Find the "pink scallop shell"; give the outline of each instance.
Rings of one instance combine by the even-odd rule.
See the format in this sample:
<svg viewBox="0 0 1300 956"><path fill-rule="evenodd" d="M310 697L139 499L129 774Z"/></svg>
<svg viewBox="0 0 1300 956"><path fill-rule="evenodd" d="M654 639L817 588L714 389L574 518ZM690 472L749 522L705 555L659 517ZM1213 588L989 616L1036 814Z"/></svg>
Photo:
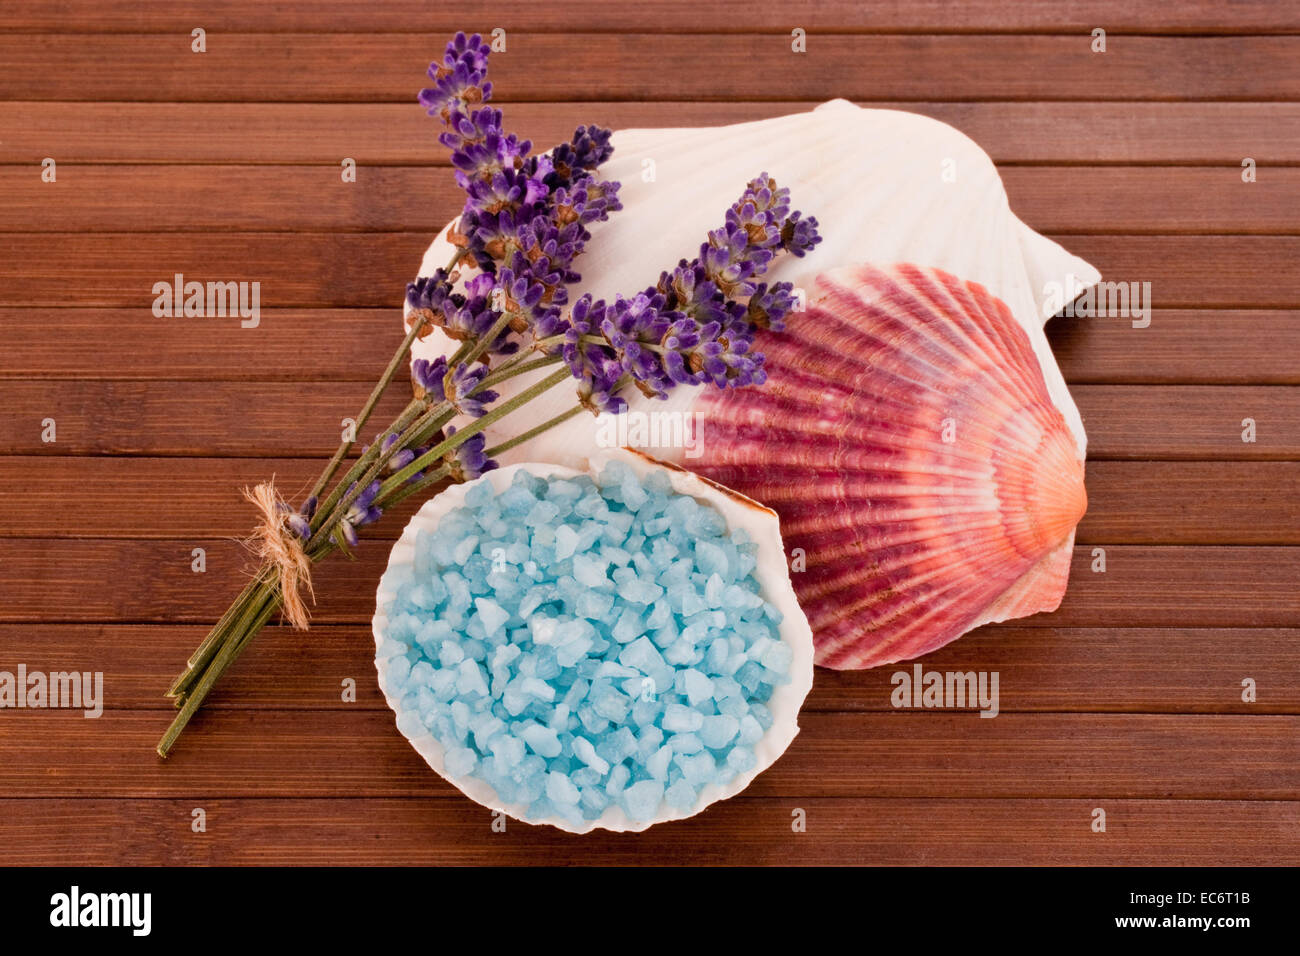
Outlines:
<svg viewBox="0 0 1300 956"><path fill-rule="evenodd" d="M814 631L817 664L838 669L864 668L923 655L988 622L1056 609L1066 587L1075 528L1086 507L1082 465L1073 435L1050 397L1030 341L1007 307L983 287L932 268L900 264L889 268L856 265L820 275L804 313L795 315L786 332L761 335L756 347L765 352L768 381L761 389L705 390L695 406L700 456L691 469L777 510L797 593Z"/></svg>

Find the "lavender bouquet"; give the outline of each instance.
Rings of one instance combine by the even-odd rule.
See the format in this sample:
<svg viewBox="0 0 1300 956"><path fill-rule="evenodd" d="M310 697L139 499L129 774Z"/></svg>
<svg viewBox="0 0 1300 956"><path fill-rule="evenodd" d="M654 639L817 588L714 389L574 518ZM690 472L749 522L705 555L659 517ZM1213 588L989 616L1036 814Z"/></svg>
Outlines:
<svg viewBox="0 0 1300 956"><path fill-rule="evenodd" d="M420 91L419 102L444 125L439 141L450 150L456 180L466 194L465 208L450 237L457 251L446 266L407 285L411 327L355 420L359 432L407 359L413 343L438 328L461 345L449 358L413 362L414 399L353 458L351 441L342 442L299 507L289 506L270 482L244 492L260 512L261 522L250 544L262 563L247 586L204 639L168 691L180 710L156 748L165 757L214 686L278 609L295 629L308 628L312 565L336 552L350 557L361 529L410 496L476 477L496 467L495 456L578 414L622 411L621 391L631 386L660 399L679 386L743 387L763 384L763 354L753 349L755 328L779 330L795 305L791 284L760 282L771 261L782 252L801 257L819 241L816 219L791 210L789 194L764 173L752 180L701 245L698 256L663 272L654 286L608 303L585 295L570 304L567 287L581 279L573 266L592 237L588 227L619 211L618 183L600 179L598 169L612 155L611 131L585 125L548 154L531 154L531 144L503 131L501 111L489 107L488 47L478 35L457 34L429 71L433 86ZM549 389L576 381L576 400L567 412L491 448L482 431ZM500 401L492 387L513 377L551 367L556 370L507 401ZM457 431L450 423L460 415L474 420Z"/></svg>

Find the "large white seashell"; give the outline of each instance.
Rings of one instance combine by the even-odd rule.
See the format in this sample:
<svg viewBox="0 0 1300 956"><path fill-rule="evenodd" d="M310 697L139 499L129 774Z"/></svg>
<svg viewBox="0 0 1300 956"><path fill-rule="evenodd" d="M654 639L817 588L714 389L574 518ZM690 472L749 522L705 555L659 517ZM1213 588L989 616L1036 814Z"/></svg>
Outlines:
<svg viewBox="0 0 1300 956"><path fill-rule="evenodd" d="M577 469L548 463L518 463L490 472L472 482L452 486L427 501L408 524L391 551L385 575L380 580L372 626L376 644L376 664L380 686L391 709L400 716L401 702L388 687L386 657L380 657L388 630L386 608L396 596L389 571L414 563L416 538L421 530L435 531L444 516L463 505L465 496L477 482L489 482L498 493L508 488L517 469L548 477L570 477L580 473L596 476L610 460L618 460L643 477L653 471L665 470L676 494L690 495L709 504L724 517L729 530L744 529L756 546L759 560L754 572L763 597L783 614L780 637L793 651L789 683L775 687L768 703L774 721L754 747L755 766L723 786L711 783L701 789L697 804L687 812L663 804L659 816L649 821L633 821L614 803L599 817L579 827L559 818L531 819L526 806L504 803L487 782L474 776L454 778L446 774L443 745L429 732L407 739L429 766L477 803L527 822L548 824L579 834L595 829L637 832L657 823L693 816L713 803L738 794L783 754L799 731L797 715L812 685L813 645L809 624L799 605L781 559L784 549L777 517L772 510L690 472L623 448L582 461Z"/></svg>
<svg viewBox="0 0 1300 956"><path fill-rule="evenodd" d="M586 291L604 299L641 292L681 258L690 258L749 180L764 170L791 191L792 207L818 218L823 241L805 259L781 258L764 278L790 281L812 296L817 276L841 267L905 262L936 269L987 289L1024 333L1048 397L1073 437L1073 452L1081 463L1087 444L1081 418L1051 353L1041 325L1056 306L1101 278L1093 267L1027 227L1011 211L994 163L972 140L943 123L907 112L863 109L837 99L806 113L713 129L626 130L614 133L615 156L601 169L604 177L620 181L623 210L593 227L589 251L576 263L584 280L570 290L571 301ZM684 430L674 425L692 423L705 398L699 389L677 388L665 402L647 399L630 389L626 428L583 414L501 456L503 461L534 460L573 464L596 449L631 442L657 456L693 468L705 468L704 450L679 440ZM957 633L941 628L942 643L985 621L1007 619L1056 606L1064 589L1072 531L1050 559L986 607L977 607ZM573 389L563 384L488 430L488 445L520 433L572 407ZM420 273L427 276L454 254L444 231L427 250ZM437 332L415 346L414 357L432 358L452 352L453 344ZM869 666L885 657L848 655L834 666ZM497 389L508 397L537 379L522 375ZM656 413L649 436L635 433L648 412ZM813 316L794 314L788 323L793 327Z"/></svg>
<svg viewBox="0 0 1300 956"><path fill-rule="evenodd" d="M1083 424L1052 356L1042 328L1051 287L1078 291L1101 278L1093 267L1023 224L1011 211L995 164L977 144L945 123L903 111L866 109L835 99L805 113L717 128L622 130L613 134L614 156L601 169L602 177L619 181L623 209L590 229L594 236L576 266L583 280L570 289L570 302L587 292L605 300L642 291L683 258L690 259L752 177L765 170L791 191L792 207L818 218L823 241L806 258L780 258L764 278L804 286L817 274L847 264L908 262L931 266L981 285L1006 304L1028 334L1052 396L1075 434L1081 458L1086 446ZM572 463L594 447L599 433L590 416L581 416L503 455L501 461L544 460ZM572 406L572 391L562 385L488 431L488 444L546 421ZM691 389L679 389L664 402L630 396L633 409L681 413L696 399ZM443 231L426 251L419 275L428 275L448 262L454 252ZM433 359L452 350L447 339L437 331L414 346L413 357ZM651 444L645 450L669 461L683 458L679 447ZM516 378L497 390L507 396L535 381L541 374Z"/></svg>

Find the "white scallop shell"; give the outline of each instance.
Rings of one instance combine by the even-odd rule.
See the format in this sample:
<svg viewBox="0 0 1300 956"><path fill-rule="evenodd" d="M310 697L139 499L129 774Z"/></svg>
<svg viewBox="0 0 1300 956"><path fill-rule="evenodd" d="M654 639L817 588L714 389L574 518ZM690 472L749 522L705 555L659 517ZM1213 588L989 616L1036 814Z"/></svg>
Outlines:
<svg viewBox="0 0 1300 956"><path fill-rule="evenodd" d="M743 528L757 546L759 559L754 573L763 597L783 614L780 636L794 650L789 683L776 687L768 703L774 723L754 747L756 766L723 786L712 784L702 787L696 807L687 812L663 805L660 815L650 821L633 821L614 803L600 817L579 828L561 819L529 819L526 806L502 803L489 783L476 777L451 778L444 767L444 748L430 732L407 739L430 767L477 803L530 823L546 823L571 832L583 833L595 829L638 832L656 823L693 816L711 804L738 794L782 755L799 731L797 715L812 685L813 644L810 626L798 603L785 567L784 548L776 515L771 510L703 478L632 451L617 449L608 454L593 456L575 468L552 464L519 463L492 471L475 481L453 485L427 501L406 527L390 553L387 569L378 586L376 611L372 621L379 684L389 706L400 716L400 700L391 693L387 679L387 657L380 657L389 621L385 609L395 597L388 572L401 565L413 565L416 537L421 530L434 530L448 513L464 505L465 495L479 482L489 482L498 493L507 489L519 469L541 476L571 477L581 473L596 476L611 459L620 461L642 476L654 471L666 471L676 493L690 495L713 506L725 519L729 530Z"/></svg>
<svg viewBox="0 0 1300 956"><path fill-rule="evenodd" d="M806 288L814 275L848 264L908 262L933 267L981 285L1006 304L1028 334L1052 398L1074 434L1081 460L1087 443L1082 422L1048 346L1041 324L1062 304L1052 284L1069 298L1101 278L1093 267L1023 224L1011 211L996 166L977 144L950 126L927 117L895 110L862 109L844 100L833 100L805 113L717 128L624 130L614 133L614 157L600 170L605 178L620 181L623 210L592 227L593 240L575 265L584 279L569 291L571 302L586 291L607 299L641 292L681 258L690 258L749 180L764 170L791 190L792 207L818 218L823 242L803 260L784 256L767 275ZM601 447L607 430L585 413L500 457L503 462L534 460L572 464ZM573 405L573 390L564 384L488 429L488 445L542 423ZM696 390L678 387L667 401L648 400L629 388L630 411L687 412ZM454 253L443 231L427 250L419 274L428 276ZM415 346L413 356L431 359L451 351L449 340L437 332ZM679 445L651 443L644 450L670 461L683 461ZM507 396L534 382L542 373L512 379L497 390Z"/></svg>

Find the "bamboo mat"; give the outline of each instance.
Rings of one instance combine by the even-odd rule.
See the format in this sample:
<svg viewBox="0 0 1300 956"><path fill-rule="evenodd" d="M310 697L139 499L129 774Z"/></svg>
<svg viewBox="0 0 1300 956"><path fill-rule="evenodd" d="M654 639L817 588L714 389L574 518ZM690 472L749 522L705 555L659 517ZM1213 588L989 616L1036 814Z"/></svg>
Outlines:
<svg viewBox="0 0 1300 956"><path fill-rule="evenodd" d="M168 3L8 0L0 14L0 616L0 668L104 670L106 712L96 721L68 711L0 711L0 829L9 863L977 863L1300 863L1300 24L1298 3L867 0L820 2L483 3ZM317 625L307 637L271 628L239 663L165 764L152 751L170 716L160 693L242 581L248 510L236 489L275 474L286 487L305 484L337 443L340 419L355 413L396 342L398 305L432 232L458 211L457 194L431 122L412 101L450 32L506 29L509 51L491 62L497 98L511 128L545 146L587 121L617 126L710 125L789 113L835 96L932 115L974 137L1000 166L1014 212L1118 280L1151 282L1155 307L1149 329L1107 319L1057 319L1048 333L1090 431L1089 513L1080 527L1070 589L1059 612L986 628L922 660L927 669L999 671L1001 714L893 711L889 668L853 674L820 671L795 745L740 798L643 835L574 837L517 823L494 833L490 815L434 776L397 732L375 684L368 623L388 544L414 506L384 520L356 562L321 567ZM266 290L258 329L227 319L155 319L151 286L176 274L258 280ZM790 54L790 30L807 30L807 54ZM357 182L340 181L343 158L357 161ZM1107 52L1091 52L1093 29L1107 30ZM1242 182L1243 158L1256 160L1257 183ZM41 181L44 158L57 161L57 182ZM1242 419L1256 420L1257 441L1242 442ZM193 29L205 30L206 53L191 53ZM57 421L57 442L41 441L44 419ZM1259 686L1255 703L1241 701L1244 678ZM344 679L357 681L357 701L340 699ZM1093 832L1094 809L1106 810L1107 832ZM208 829L192 832L192 811L202 807ZM190 570L201 546L207 571Z"/></svg>

